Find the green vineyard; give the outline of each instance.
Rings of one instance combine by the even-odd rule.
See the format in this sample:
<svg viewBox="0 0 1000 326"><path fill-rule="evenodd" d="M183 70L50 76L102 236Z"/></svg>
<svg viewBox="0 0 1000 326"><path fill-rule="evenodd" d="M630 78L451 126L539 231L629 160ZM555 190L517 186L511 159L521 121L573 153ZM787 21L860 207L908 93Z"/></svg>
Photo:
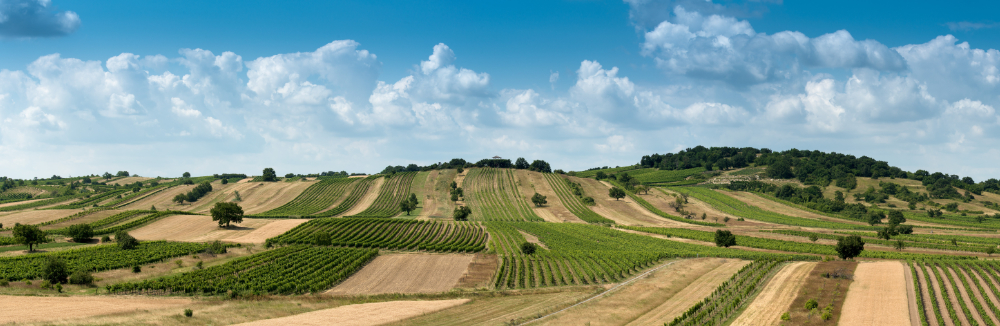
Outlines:
<svg viewBox="0 0 1000 326"><path fill-rule="evenodd" d="M329 207L345 193L359 179L355 178L334 178L332 179L324 179L317 182L309 187L291 201L277 208L255 215L259 217L299 217L311 215L321 211Z"/></svg>
<svg viewBox="0 0 1000 326"><path fill-rule="evenodd" d="M339 204L335 207L326 211L320 211L311 215L317 217L329 217L338 215L348 211L352 208L364 197L371 187L376 181L378 177L371 176L363 179L354 185L347 197Z"/></svg>
<svg viewBox="0 0 1000 326"><path fill-rule="evenodd" d="M207 294L240 293L259 295L264 294L287 294L316 293L327 289L349 277L377 255L379 251L372 249L335 248L297 245L277 249L233 260L222 265L216 266L172 276L132 283L122 283L107 286L108 292L122 294L142 293L154 290L169 293Z"/></svg>
<svg viewBox="0 0 1000 326"><path fill-rule="evenodd" d="M484 250L487 234L477 223L461 222L445 223L397 219L363 218L336 219L332 218L315 219L300 225L279 236L266 240L273 244L315 244L315 234L323 232L329 235L332 245L339 246L404 250L421 250L451 252L474 252Z"/></svg>
<svg viewBox="0 0 1000 326"><path fill-rule="evenodd" d="M162 261L166 259L198 252L205 250L209 245L198 243L158 242L142 242L136 248L128 250L119 249L117 245L104 245L26 256L0 257L0 276L9 280L36 279L41 277L41 269L48 257L54 257L64 260L71 271L81 270L95 272L128 267Z"/></svg>
<svg viewBox="0 0 1000 326"><path fill-rule="evenodd" d="M155 214L155 211L137 210L129 210L104 218L100 220L88 223L95 230L141 215L147 214ZM61 234L65 235L68 231L68 227L66 228L55 229L46 231L47 233L54 234Z"/></svg>
<svg viewBox="0 0 1000 326"><path fill-rule="evenodd" d="M512 169L478 168L470 170L463 184L464 200L473 211L469 219L483 221L543 221L530 207L527 200L519 192Z"/></svg>
<svg viewBox="0 0 1000 326"><path fill-rule="evenodd" d="M868 226L810 219L785 215L761 209L755 206L749 205L722 193L707 188L697 187L671 187L670 190L689 195L712 206L714 208L725 213L745 218L764 222L795 226L824 228L831 229L859 229L870 230L876 228Z"/></svg>
<svg viewBox="0 0 1000 326"><path fill-rule="evenodd" d="M589 223L600 224L614 224L615 222L598 214L583 204L580 198L573 194L569 184L570 181L563 177L556 174L549 173L545 173L544 176L550 186L556 193L562 203L569 211L582 220Z"/></svg>
<svg viewBox="0 0 1000 326"><path fill-rule="evenodd" d="M745 307L764 282L767 277L781 265L781 261L771 260L757 260L746 266L721 285L708 297L697 303L671 322L668 326L722 325Z"/></svg>
<svg viewBox="0 0 1000 326"><path fill-rule="evenodd" d="M417 173L415 172L407 172L403 173L399 173L389 176L385 176L386 180L382 186L376 199L368 208L353 217L392 217L402 212L400 208L400 203L410 195L410 188Z"/></svg>

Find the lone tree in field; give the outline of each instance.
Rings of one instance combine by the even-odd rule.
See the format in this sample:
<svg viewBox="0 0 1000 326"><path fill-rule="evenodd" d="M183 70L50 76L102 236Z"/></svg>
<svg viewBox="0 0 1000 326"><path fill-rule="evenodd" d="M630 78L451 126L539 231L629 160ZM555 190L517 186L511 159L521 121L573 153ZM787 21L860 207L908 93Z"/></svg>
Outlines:
<svg viewBox="0 0 1000 326"><path fill-rule="evenodd" d="M401 210L406 212L408 216L409 215L411 211L415 210L417 207L418 202L416 196L416 195L411 193L410 197L402 201L401 201L399 205Z"/></svg>
<svg viewBox="0 0 1000 326"><path fill-rule="evenodd" d="M276 171L272 168L265 168L263 171L262 181L269 182L277 181Z"/></svg>
<svg viewBox="0 0 1000 326"><path fill-rule="evenodd" d="M33 246L39 244L48 242L45 232L40 230L37 226L29 225L23 225L19 223L16 223L13 230L13 235L16 242L25 245L29 247L29 252L33 250Z"/></svg>
<svg viewBox="0 0 1000 326"><path fill-rule="evenodd" d="M527 255L530 255L536 252L537 249L535 244L528 242L526 242L521 245L521 252Z"/></svg>
<svg viewBox="0 0 1000 326"><path fill-rule="evenodd" d="M471 209L469 207L465 206L459 206L461 207L456 207L453 213L453 216L454 220L459 221L467 221L468 217L471 213Z"/></svg>
<svg viewBox="0 0 1000 326"><path fill-rule="evenodd" d="M183 202L187 200L187 196L185 194L181 193L176 195L175 195L172 200L174 202L179 204L183 204Z"/></svg>
<svg viewBox="0 0 1000 326"><path fill-rule="evenodd" d="M736 237L730 231L726 230L716 230L714 238L715 242L718 247L725 247L727 248L731 246L736 245Z"/></svg>
<svg viewBox="0 0 1000 326"><path fill-rule="evenodd" d="M242 223L244 213L242 209L238 204L230 202L219 202L210 210L213 221L217 221L220 227L229 227L231 223Z"/></svg>
<svg viewBox="0 0 1000 326"><path fill-rule="evenodd" d="M620 188L616 187L612 187L609 191L609 197L615 198L617 200L616 201L626 196L625 191Z"/></svg>
<svg viewBox="0 0 1000 326"><path fill-rule="evenodd" d="M835 249L838 252L838 256L844 260L851 259L858 256L864 249L865 243L860 236L852 235L853 236L842 237L838 239Z"/></svg>
<svg viewBox="0 0 1000 326"><path fill-rule="evenodd" d="M42 278L52 283L57 284L66 283L69 276L69 272L66 264L63 260L56 257L50 256L46 262L42 269Z"/></svg>
<svg viewBox="0 0 1000 326"><path fill-rule="evenodd" d="M542 195L538 193L535 193L531 198L532 203L533 203L537 206L535 207L540 207L547 203L546 196Z"/></svg>
<svg viewBox="0 0 1000 326"><path fill-rule="evenodd" d="M86 223L71 225L68 230L67 234L71 237L73 241L78 243L85 242L89 240L93 237L93 229L91 225Z"/></svg>
<svg viewBox="0 0 1000 326"><path fill-rule="evenodd" d="M188 172L184 172L182 175L183 178L190 178L191 176L192 175Z"/></svg>

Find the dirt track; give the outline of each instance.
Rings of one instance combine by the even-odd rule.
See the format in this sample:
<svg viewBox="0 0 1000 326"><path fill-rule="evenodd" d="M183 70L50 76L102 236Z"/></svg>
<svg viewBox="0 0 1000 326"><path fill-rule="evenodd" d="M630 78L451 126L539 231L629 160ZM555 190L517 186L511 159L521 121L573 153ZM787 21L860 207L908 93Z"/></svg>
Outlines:
<svg viewBox="0 0 1000 326"><path fill-rule="evenodd" d="M786 312L790 304L794 300L799 289L816 263L812 262L795 262L784 267L774 275L753 301L747 307L730 325L738 325L778 325L782 313Z"/></svg>
<svg viewBox="0 0 1000 326"><path fill-rule="evenodd" d="M274 325L278 326L295 325L302 325L306 326L317 325L346 326L379 325L403 320L460 305L469 302L469 299L454 299L452 300L422 301L396 301L348 305L335 308L316 311L286 317L269 319L239 324L237 326L257 326Z"/></svg>
<svg viewBox="0 0 1000 326"><path fill-rule="evenodd" d="M456 286L459 280L465 273L473 259L474 255L452 254L391 254L379 256L355 274L339 285L325 293L336 295L346 295L396 293L428 293L445 292Z"/></svg>
<svg viewBox="0 0 1000 326"><path fill-rule="evenodd" d="M192 299L174 299L138 297L103 296L49 297L25 296L0 296L0 324L13 323L48 322L54 322L62 320L70 320L117 313L126 313L136 311L146 311L166 308L177 309L192 302Z"/></svg>
<svg viewBox="0 0 1000 326"><path fill-rule="evenodd" d="M906 326L910 325L910 318L904 265L897 261L883 261L881 262L863 262L858 265L854 275L854 280L847 292L839 322L844 325L893 325Z"/></svg>

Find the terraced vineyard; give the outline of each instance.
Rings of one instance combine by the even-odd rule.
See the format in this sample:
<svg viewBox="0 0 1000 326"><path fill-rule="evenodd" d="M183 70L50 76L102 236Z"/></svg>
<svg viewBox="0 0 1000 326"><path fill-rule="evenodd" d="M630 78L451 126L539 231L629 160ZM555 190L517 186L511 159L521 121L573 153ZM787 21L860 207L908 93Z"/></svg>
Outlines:
<svg viewBox="0 0 1000 326"><path fill-rule="evenodd" d="M705 171L704 167L695 168L680 170L669 170L647 169L637 170L628 172L629 176L634 178L643 184L656 184L676 182L684 180L690 176L697 175Z"/></svg>
<svg viewBox="0 0 1000 326"><path fill-rule="evenodd" d="M406 172L404 173L397 173L391 176L386 176L387 179L380 189L378 196L369 208L353 216L355 217L391 217L401 213L400 204L404 200L411 194L410 189L417 172Z"/></svg>
<svg viewBox="0 0 1000 326"><path fill-rule="evenodd" d="M52 209L75 209L80 208L89 207L108 199L113 198L117 196L126 194L132 190L121 189L119 190L114 190L92 195L88 198L83 199L72 203L52 207Z"/></svg>
<svg viewBox="0 0 1000 326"><path fill-rule="evenodd" d="M259 295L264 294L287 294L316 293L327 289L347 278L376 256L379 251L372 249L364 249L321 247L297 245L277 249L233 260L224 264L177 275L133 283L123 283L107 286L108 293L133 294L153 291L162 293L221 294L228 292Z"/></svg>
<svg viewBox="0 0 1000 326"><path fill-rule="evenodd" d="M781 261L775 260L757 260L744 267L727 281L721 285L708 297L697 303L671 322L668 326L720 325L724 325L726 321L738 314L751 300L748 300L765 284L764 280L781 265Z"/></svg>
<svg viewBox="0 0 1000 326"><path fill-rule="evenodd" d="M876 244L891 247L895 245L897 240L903 240L907 247L974 252L984 252L991 246L964 243L957 241L958 237L952 238L956 240L956 244L952 244L950 240L935 240L922 237L924 235L901 235L893 236L893 240L886 240L877 238L875 233L857 232L837 232L842 235L793 230L768 230L765 232L770 232L789 235L804 237L814 236L818 238L835 240L846 235L857 235L862 237L866 243Z"/></svg>
<svg viewBox="0 0 1000 326"><path fill-rule="evenodd" d="M78 194L76 195L63 196L21 204L12 206L0 207L0 212L16 211L30 209L54 204L67 201L78 198L83 196Z"/></svg>
<svg viewBox="0 0 1000 326"><path fill-rule="evenodd" d="M671 187L670 190L689 195L710 205L714 208L725 213L758 221L779 224L795 226L825 228L830 229L857 229L870 230L876 228L868 226L818 220L790 216L764 210L755 206L749 205L726 195L707 188L697 187Z"/></svg>
<svg viewBox="0 0 1000 326"><path fill-rule="evenodd" d="M603 217L584 205L580 198L573 194L569 186L569 180L556 174L548 173L544 174L546 180L558 196L560 200L569 211L582 220L589 223L600 224L614 224L614 221Z"/></svg>
<svg viewBox="0 0 1000 326"><path fill-rule="evenodd" d="M547 223L525 222L514 223L498 222L486 222L490 235L490 250L500 256L501 262L492 283L495 289L527 288L564 285L599 284L620 281L635 273L647 268L665 258L707 256L752 259L794 259L811 260L819 257L796 255L786 255L723 249L658 239L614 230L598 226L568 223ZM526 241L521 231L535 236L549 248L540 249L530 256L520 252L520 244Z"/></svg>
<svg viewBox="0 0 1000 326"><path fill-rule="evenodd" d="M336 178L334 179L324 179L312 185L291 201L275 209L254 215L258 217L294 217L309 216L329 207L347 191L348 191L355 182L359 180L355 178Z"/></svg>
<svg viewBox="0 0 1000 326"><path fill-rule="evenodd" d="M129 250L121 250L116 244L98 246L22 256L8 257L0 257L0 276L12 281L24 279L36 279L41 277L42 268L49 256L59 258L66 262L69 270L101 271L128 267L162 261L166 259L198 252L205 250L209 246L198 243L159 242L141 242L137 248Z"/></svg>
<svg viewBox="0 0 1000 326"><path fill-rule="evenodd" d="M469 170L464 182L464 190L465 201L472 210L470 220L489 221L543 221L530 207L527 200L523 198L517 188L513 170L509 169L483 168Z"/></svg>
<svg viewBox="0 0 1000 326"><path fill-rule="evenodd" d="M397 250L419 250L453 252L476 252L485 249L487 234L478 223L464 222L447 223L397 219L367 218L335 219L331 218L315 219L300 225L277 237L266 240L273 244L315 244L315 235L320 232L324 232L330 236L331 244L337 246L392 249Z"/></svg>
<svg viewBox="0 0 1000 326"><path fill-rule="evenodd" d="M335 207L327 211L323 211L318 213L315 213L311 216L318 217L326 217L335 216L346 212L355 206L366 194L378 177L370 176L358 181L346 198L339 204Z"/></svg>
<svg viewBox="0 0 1000 326"><path fill-rule="evenodd" d="M144 214L152 214L156 213L155 211L139 210L129 210L102 219L94 222L88 223L94 230L110 225ZM60 229L55 229L46 231L47 233L54 234L67 234L69 228L62 228Z"/></svg>
<svg viewBox="0 0 1000 326"><path fill-rule="evenodd" d="M964 260L919 260L909 262L914 274L914 281L921 309L920 317L922 324L926 325L932 320L938 325L950 324L993 325L998 324L989 315L1000 316L1000 303L990 299L1000 297L1000 292L997 277L1000 267L995 260L978 261ZM945 301L938 300L937 296L941 296ZM968 301L962 298L968 296ZM963 319L968 323L962 323Z"/></svg>
<svg viewBox="0 0 1000 326"><path fill-rule="evenodd" d="M194 213L179 211L159 211L145 216L141 213L127 217L113 216L97 222L108 223L103 225L105 227L93 229L94 235L100 235L113 234L119 231L132 229L158 220L168 216L183 214L184 215L195 215ZM117 218L117 220L108 222L110 218ZM138 218L128 219L134 216L142 216Z"/></svg>

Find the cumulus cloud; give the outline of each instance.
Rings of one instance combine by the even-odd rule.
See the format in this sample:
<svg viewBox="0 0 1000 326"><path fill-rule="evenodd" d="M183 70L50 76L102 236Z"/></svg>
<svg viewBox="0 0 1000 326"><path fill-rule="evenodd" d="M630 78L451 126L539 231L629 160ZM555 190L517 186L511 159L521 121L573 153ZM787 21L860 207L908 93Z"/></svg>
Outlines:
<svg viewBox="0 0 1000 326"><path fill-rule="evenodd" d="M0 4L0 37L13 38L48 37L62 36L72 33L80 26L81 20L75 12L69 11L58 11L52 5L50 0L2 0Z"/></svg>
<svg viewBox="0 0 1000 326"><path fill-rule="evenodd" d="M653 29L645 33L642 53L653 58L658 66L670 73L703 79L720 80L733 85L744 86L767 82L782 81L798 76L804 67L835 68L867 68L884 71L900 71L906 69L906 61L896 52L874 40L855 40L846 29L810 38L799 32L785 31L770 35L756 32L747 21L719 15L705 15L677 6L673 11L674 15L671 20L662 21Z"/></svg>

